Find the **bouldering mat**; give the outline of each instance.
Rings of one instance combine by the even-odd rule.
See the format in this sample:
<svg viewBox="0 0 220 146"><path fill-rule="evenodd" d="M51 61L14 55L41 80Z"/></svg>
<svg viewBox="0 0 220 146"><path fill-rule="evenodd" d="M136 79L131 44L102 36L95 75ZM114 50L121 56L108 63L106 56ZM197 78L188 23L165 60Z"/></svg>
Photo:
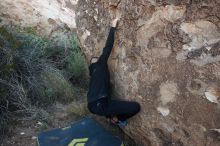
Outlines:
<svg viewBox="0 0 220 146"><path fill-rule="evenodd" d="M37 138L38 144L38 146L123 146L123 142L120 138L113 135L107 131L99 124L93 120L89 117L86 117L66 127L62 128L54 129L40 133L39 133Z"/></svg>

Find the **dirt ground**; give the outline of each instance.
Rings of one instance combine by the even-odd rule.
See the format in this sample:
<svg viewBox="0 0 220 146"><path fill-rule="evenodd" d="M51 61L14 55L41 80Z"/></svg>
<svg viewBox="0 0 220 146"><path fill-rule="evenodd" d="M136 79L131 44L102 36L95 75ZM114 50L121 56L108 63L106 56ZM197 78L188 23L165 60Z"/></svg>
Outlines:
<svg viewBox="0 0 220 146"><path fill-rule="evenodd" d="M81 116L73 113L69 111L69 107L73 105L71 104L67 105L63 105L63 104L58 103L54 105L48 110L52 111L51 120L49 120L53 122L42 122L34 120L28 121L22 121L13 125L12 126L9 131L10 131L5 137L3 142L1 146L35 146L37 145L37 134L42 131L48 130L54 128L64 127L71 123L80 119L84 117L85 116L89 116L99 123L106 129L110 132L122 138L126 146L137 146L132 139L125 135L121 129L115 126L109 125L106 120L102 117L98 117L94 115L89 114Z"/></svg>

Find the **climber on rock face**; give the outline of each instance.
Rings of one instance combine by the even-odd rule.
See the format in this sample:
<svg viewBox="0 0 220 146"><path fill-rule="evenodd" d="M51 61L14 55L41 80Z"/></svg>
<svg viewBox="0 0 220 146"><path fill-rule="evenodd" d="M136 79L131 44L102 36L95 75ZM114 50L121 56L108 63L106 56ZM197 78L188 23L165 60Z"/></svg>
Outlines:
<svg viewBox="0 0 220 146"><path fill-rule="evenodd" d="M110 75L107 62L114 44L114 35L117 24L119 19L117 18L112 21L112 23L109 34L107 39L106 44L100 57L93 57L90 61L89 71L90 77L89 90L87 94L88 108L93 114L96 114L102 116L106 116L106 117L111 124L115 124L120 126L121 127L125 126L127 123L127 119L130 118L136 114L140 111L140 105L136 102L117 100L115 100L111 99L110 86Z"/></svg>

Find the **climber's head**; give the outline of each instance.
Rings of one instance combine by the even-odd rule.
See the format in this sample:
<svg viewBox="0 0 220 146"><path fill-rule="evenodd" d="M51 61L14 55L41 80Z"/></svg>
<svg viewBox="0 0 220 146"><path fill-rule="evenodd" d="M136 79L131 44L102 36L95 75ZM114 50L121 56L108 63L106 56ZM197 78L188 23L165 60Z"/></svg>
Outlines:
<svg viewBox="0 0 220 146"><path fill-rule="evenodd" d="M98 57L92 57L90 61L90 64L95 63L98 61Z"/></svg>

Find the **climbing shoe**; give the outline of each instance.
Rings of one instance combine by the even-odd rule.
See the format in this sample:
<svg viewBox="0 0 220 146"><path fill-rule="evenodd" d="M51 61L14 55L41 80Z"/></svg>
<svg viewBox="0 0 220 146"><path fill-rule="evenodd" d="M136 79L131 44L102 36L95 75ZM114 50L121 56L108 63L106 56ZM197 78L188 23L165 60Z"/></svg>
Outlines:
<svg viewBox="0 0 220 146"><path fill-rule="evenodd" d="M125 128L123 127L127 126L128 123L126 119L125 121L118 121L117 124L120 128Z"/></svg>

